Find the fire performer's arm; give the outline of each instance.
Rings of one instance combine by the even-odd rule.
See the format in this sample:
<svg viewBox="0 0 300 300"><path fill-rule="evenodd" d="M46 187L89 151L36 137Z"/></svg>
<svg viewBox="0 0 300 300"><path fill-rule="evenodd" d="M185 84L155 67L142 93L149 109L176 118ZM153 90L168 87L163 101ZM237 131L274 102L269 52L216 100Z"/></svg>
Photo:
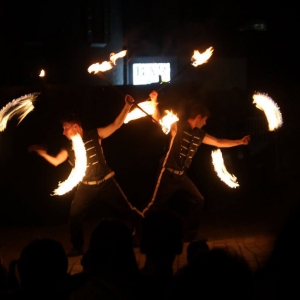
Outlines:
<svg viewBox="0 0 300 300"><path fill-rule="evenodd" d="M63 149L55 156L52 156L48 154L46 148L40 145L32 145L28 147L28 152L35 152L40 156L42 157L51 164L55 166L57 166L67 160L68 156L68 154L67 150Z"/></svg>
<svg viewBox="0 0 300 300"><path fill-rule="evenodd" d="M214 146L220 148L226 148L238 146L243 145L248 145L250 141L250 135L245 136L241 139L236 140L224 139L219 139L208 134L206 134L203 140L203 143L209 145Z"/></svg>
<svg viewBox="0 0 300 300"><path fill-rule="evenodd" d="M101 139L107 138L108 137L118 129L121 127L124 122L125 119L130 110L130 109L134 102L134 100L130 95L126 95L125 98L125 105L120 113L114 121L114 122L105 127L101 127L97 128L98 134Z"/></svg>

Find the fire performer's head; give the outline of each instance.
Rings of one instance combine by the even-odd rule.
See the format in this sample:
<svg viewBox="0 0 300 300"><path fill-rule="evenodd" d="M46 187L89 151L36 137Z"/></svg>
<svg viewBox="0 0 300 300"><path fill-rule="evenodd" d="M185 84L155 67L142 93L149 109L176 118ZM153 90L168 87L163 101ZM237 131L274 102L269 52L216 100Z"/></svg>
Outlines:
<svg viewBox="0 0 300 300"><path fill-rule="evenodd" d="M81 138L83 135L83 131L81 121L79 117L73 113L70 113L66 115L61 119L61 123L63 128L63 135L65 135L70 141L71 139L71 137L77 134L80 134Z"/></svg>
<svg viewBox="0 0 300 300"><path fill-rule="evenodd" d="M211 115L210 111L209 110L205 105L201 103L196 103L198 104L193 105L189 111L188 121L192 128L194 128L196 127L200 129L205 125L207 120Z"/></svg>

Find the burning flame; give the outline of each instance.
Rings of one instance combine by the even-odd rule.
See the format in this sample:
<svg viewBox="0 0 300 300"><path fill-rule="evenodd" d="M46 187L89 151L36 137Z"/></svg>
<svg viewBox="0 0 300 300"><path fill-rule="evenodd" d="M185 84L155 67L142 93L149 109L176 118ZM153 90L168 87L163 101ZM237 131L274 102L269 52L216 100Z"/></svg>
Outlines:
<svg viewBox="0 0 300 300"><path fill-rule="evenodd" d="M124 50L120 52L115 54L116 53L111 53L110 56L110 61L115 65L116 65L116 61L118 58L122 58L123 57L127 54L127 50Z"/></svg>
<svg viewBox="0 0 300 300"><path fill-rule="evenodd" d="M268 123L269 131L272 131L282 126L283 122L282 115L278 106L267 94L259 93L255 93L253 96L253 102L256 106L256 107L264 112L266 116Z"/></svg>
<svg viewBox="0 0 300 300"><path fill-rule="evenodd" d="M45 71L42 69L40 72L39 77L44 77L45 75Z"/></svg>
<svg viewBox="0 0 300 300"><path fill-rule="evenodd" d="M99 72L104 72L113 68L113 66L112 62L105 61L100 64L98 63L93 64L88 68L88 72L90 73L94 72L94 74L98 73Z"/></svg>
<svg viewBox="0 0 300 300"><path fill-rule="evenodd" d="M90 73L94 72L94 74L95 74L99 72L103 72L107 71L111 69L116 65L116 61L117 59L125 56L127 52L127 50L124 50L118 53L111 53L110 56L110 61L105 61L100 64L98 63L93 64L88 68L88 72Z"/></svg>
<svg viewBox="0 0 300 300"><path fill-rule="evenodd" d="M214 168L217 173L217 174L222 181L226 183L229 187L234 188L238 187L239 185L237 182L237 178L232 174L229 173L226 168L224 164L224 162L220 148L216 150L212 151L212 157Z"/></svg>
<svg viewBox="0 0 300 300"><path fill-rule="evenodd" d="M170 131L171 125L175 122L179 120L179 118L175 115L174 115L172 111L166 110L166 114L163 118L159 120L160 125L161 124L163 132L166 134L168 134Z"/></svg>
<svg viewBox="0 0 300 300"><path fill-rule="evenodd" d="M86 150L82 139L80 135L78 134L71 138L72 142L72 146L74 150L75 156L75 166L72 170L68 178L63 182L59 182L58 187L58 188L54 190L52 196L57 195L62 195L70 191L81 181L85 174L87 163Z"/></svg>
<svg viewBox="0 0 300 300"><path fill-rule="evenodd" d="M10 102L4 107L2 109L0 112L0 131L4 131L6 127L8 120L10 120L14 115L19 114L19 120L18 124L26 117L28 113L32 111L34 108L33 103L36 99L38 97L39 93L31 93L33 94L28 94L15 99Z"/></svg>
<svg viewBox="0 0 300 300"><path fill-rule="evenodd" d="M140 109L137 107L136 107L131 111L129 112L124 121L125 124L132 120L138 119L146 116L146 112L149 115L153 115L155 111L155 107L157 104L157 102L151 101L145 101L138 104L138 106L142 108L145 112L144 112Z"/></svg>
<svg viewBox="0 0 300 300"><path fill-rule="evenodd" d="M211 56L213 52L213 47L209 47L205 52L201 53L197 50L194 50L194 53L192 57L191 56L192 65L196 67L203 64L204 63L206 63Z"/></svg>

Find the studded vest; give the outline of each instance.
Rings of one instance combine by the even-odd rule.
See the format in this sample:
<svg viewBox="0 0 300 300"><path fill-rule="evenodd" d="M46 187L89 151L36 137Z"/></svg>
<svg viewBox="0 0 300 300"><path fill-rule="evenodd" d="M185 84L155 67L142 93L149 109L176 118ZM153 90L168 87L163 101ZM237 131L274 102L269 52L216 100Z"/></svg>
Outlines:
<svg viewBox="0 0 300 300"><path fill-rule="evenodd" d="M99 142L98 138L98 133L96 129L86 132L85 130L83 136L83 141L85 146L87 158L87 165L86 174L83 179L85 181L90 181L99 180L105 177L111 170L109 166L107 165L103 151L103 149ZM73 150L71 145L67 150L69 155L69 160L68 158L69 163L73 166L75 165L75 154Z"/></svg>
<svg viewBox="0 0 300 300"><path fill-rule="evenodd" d="M201 144L206 132L201 129L197 128L191 129L190 125L187 121L185 122L178 122L177 127L177 132L175 137L165 165L165 167L169 167L179 171L186 171L190 167L192 160L198 149Z"/></svg>

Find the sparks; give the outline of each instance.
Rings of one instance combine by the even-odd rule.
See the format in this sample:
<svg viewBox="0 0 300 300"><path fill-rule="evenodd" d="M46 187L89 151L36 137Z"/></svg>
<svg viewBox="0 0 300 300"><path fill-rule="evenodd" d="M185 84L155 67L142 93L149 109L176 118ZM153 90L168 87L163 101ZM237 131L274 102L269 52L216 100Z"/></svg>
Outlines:
<svg viewBox="0 0 300 300"><path fill-rule="evenodd" d="M255 93L253 96L253 102L256 106L256 107L264 112L266 116L268 123L269 131L273 131L277 129L282 126L283 122L282 115L278 106L273 100L273 99L266 94L260 93Z"/></svg>
<svg viewBox="0 0 300 300"><path fill-rule="evenodd" d="M140 109L136 107L131 111L129 112L124 121L125 124L132 120L138 119L146 116L146 112L149 115L153 115L155 111L155 107L157 104L157 102L151 101L145 101L138 104L138 106L142 108L145 112L144 112Z"/></svg>
<svg viewBox="0 0 300 300"><path fill-rule="evenodd" d="M237 182L237 178L232 174L229 173L226 168L224 164L224 162L220 148L216 150L212 151L211 156L212 154L212 160L214 167L215 171L216 171L219 178L229 186L229 187L234 188L238 187L239 185Z"/></svg>
<svg viewBox="0 0 300 300"><path fill-rule="evenodd" d="M159 120L160 125L161 124L163 132L166 134L168 134L170 132L171 126L174 122L178 121L179 119L176 114L175 116L172 111L166 110L166 114L163 118Z"/></svg>
<svg viewBox="0 0 300 300"><path fill-rule="evenodd" d="M19 120L18 125L34 108L33 103L36 99L38 97L39 93L32 93L20 97L11 101L5 107L4 106L0 112L0 131L4 131L6 127L7 123L14 115L19 114Z"/></svg>
<svg viewBox="0 0 300 300"><path fill-rule="evenodd" d="M57 195L62 195L72 190L82 179L84 177L87 165L86 150L82 139L80 135L78 134L71 138L72 142L72 146L74 150L75 156L75 166L72 170L68 178L63 182L59 182L58 187L58 188L54 190L52 196Z"/></svg>
<svg viewBox="0 0 300 300"><path fill-rule="evenodd" d="M201 53L197 50L194 50L194 53L192 57L191 58L192 65L196 67L203 64L204 63L206 63L210 57L211 57L214 50L213 47L209 47L205 52Z"/></svg>

